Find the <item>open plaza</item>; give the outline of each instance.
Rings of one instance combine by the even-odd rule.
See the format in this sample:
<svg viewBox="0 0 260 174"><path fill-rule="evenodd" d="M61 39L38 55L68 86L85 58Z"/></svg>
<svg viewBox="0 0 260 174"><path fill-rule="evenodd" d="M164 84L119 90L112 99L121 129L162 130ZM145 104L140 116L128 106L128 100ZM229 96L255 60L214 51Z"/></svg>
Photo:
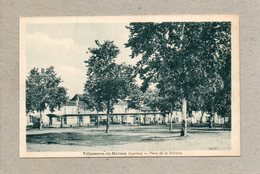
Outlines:
<svg viewBox="0 0 260 174"><path fill-rule="evenodd" d="M231 146L231 133L230 129L222 127L209 128L205 127L191 126L188 127L188 136L184 137L180 137L180 124L174 124L172 130L169 130L168 126L164 125L151 125L147 126L129 125L111 125L108 133L105 133L105 126L99 126L99 128L93 127L59 128L45 128L41 130L37 129L31 129L26 131L27 151L36 152L70 151L148 151L171 150L230 150Z"/></svg>

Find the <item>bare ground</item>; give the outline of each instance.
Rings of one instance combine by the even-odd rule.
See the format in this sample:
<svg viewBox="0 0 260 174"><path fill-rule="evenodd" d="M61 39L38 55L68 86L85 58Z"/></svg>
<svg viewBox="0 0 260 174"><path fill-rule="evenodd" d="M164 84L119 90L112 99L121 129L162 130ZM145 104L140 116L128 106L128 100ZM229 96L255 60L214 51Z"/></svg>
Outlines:
<svg viewBox="0 0 260 174"><path fill-rule="evenodd" d="M170 150L230 150L231 146L231 132L222 128L216 128L210 129L203 127L190 127L188 130L188 137L180 137L180 130L177 125L171 132L165 125L141 126L126 126L128 125L118 126L112 125L108 134L104 133L105 125L98 128L90 127L66 128L46 128L42 130L35 129L27 130L27 151L56 151L105 151L147 151Z"/></svg>

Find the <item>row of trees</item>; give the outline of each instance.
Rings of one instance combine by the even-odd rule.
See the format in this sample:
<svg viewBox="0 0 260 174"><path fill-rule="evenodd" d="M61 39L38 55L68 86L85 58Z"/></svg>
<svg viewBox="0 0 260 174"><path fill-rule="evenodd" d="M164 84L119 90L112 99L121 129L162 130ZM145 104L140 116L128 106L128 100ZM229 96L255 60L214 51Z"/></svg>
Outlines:
<svg viewBox="0 0 260 174"><path fill-rule="evenodd" d="M132 23L127 27L130 31L130 36L126 46L131 48L133 59L141 54L142 58L135 67L114 64L115 59L119 53L119 49L110 41L105 41L103 45L96 41L97 47L89 49L91 55L86 63L88 68L88 80L85 85L86 101L92 98L92 104L89 106L95 106L96 111L107 109L108 118L114 102L118 99L125 99L127 95L132 101L129 102L131 108L138 108L142 102L153 108L157 108L164 112L168 110L171 114L173 110L182 109L183 120L184 126L182 131L182 135L187 134L187 117L192 110L199 110L210 113L211 116L210 127L213 123L213 116L216 112L223 116L230 116L231 110L231 53L231 42L230 23L220 22L206 22L204 23ZM138 74L143 81L141 88L136 85L134 79ZM155 84L158 90L153 92L150 91L144 95L150 84ZM108 131L108 120L106 132Z"/></svg>
<svg viewBox="0 0 260 174"><path fill-rule="evenodd" d="M137 64L135 71L144 80L143 87L147 88L151 83L155 83L159 91L159 96L163 105L157 105L163 110L182 109L183 121L184 125L182 135L186 135L187 129L187 110L201 110L210 113L211 117L216 112L225 116L230 116L231 110L231 30L231 23L227 22L187 22L177 23L168 22L164 23L132 23L127 27L131 33L126 47L130 47L132 51L132 58L142 55L142 59Z"/></svg>
<svg viewBox="0 0 260 174"><path fill-rule="evenodd" d="M113 41L105 41L103 44L96 40L96 48L89 48L89 56L85 63L87 67L87 80L85 84L85 89L84 100L90 109L94 109L98 112L107 110L107 118L106 133L109 129L109 117L112 112L114 103L119 99L127 99L131 108L139 108L141 104L145 104L160 111L172 113L173 110L181 109L183 117L183 126L182 135L186 135L187 131L187 117L192 110L206 112L210 113L211 117L216 113L221 115L230 117L231 113L231 40L230 23L226 22L189 22L175 23L168 22L164 23L131 23L126 27L130 32L129 41L124 45L132 49L132 58L139 56L143 57L134 67L124 64L116 64L115 60L120 52L119 48L115 45ZM52 66L49 68L39 70L35 68L31 70L26 82L26 106L27 112L34 111L42 112L48 107L52 112L56 108L61 106L66 100L66 89L59 86L61 80L54 71ZM136 77L138 76L144 81L140 87L136 83ZM155 84L156 91L148 91L151 84Z"/></svg>

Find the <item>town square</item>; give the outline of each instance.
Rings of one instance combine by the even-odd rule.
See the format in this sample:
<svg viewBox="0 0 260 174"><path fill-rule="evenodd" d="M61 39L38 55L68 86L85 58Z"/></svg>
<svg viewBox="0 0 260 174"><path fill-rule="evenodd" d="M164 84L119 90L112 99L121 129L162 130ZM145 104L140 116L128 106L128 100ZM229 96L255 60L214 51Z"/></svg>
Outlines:
<svg viewBox="0 0 260 174"><path fill-rule="evenodd" d="M23 23L24 28L21 43L25 42L24 53L26 61L23 77L24 101L24 109L21 115L21 124L22 132L21 141L26 152L30 153L37 152L50 153L61 152L105 152L113 156L120 155L134 155L138 152L148 152L139 154L145 156L176 155L185 151L197 152L196 155L206 155L202 151L208 152L230 154L238 149L233 147L239 142L238 129L239 114L235 98L237 81L232 80L234 76L234 64L231 64L232 54L233 26L235 21L230 18L219 20L213 18L200 22L195 20L175 22L170 16L163 18L132 19L128 18L109 18L105 21L101 18L85 18L69 21L59 21L55 18L31 18ZM112 19L119 19L115 23Z"/></svg>

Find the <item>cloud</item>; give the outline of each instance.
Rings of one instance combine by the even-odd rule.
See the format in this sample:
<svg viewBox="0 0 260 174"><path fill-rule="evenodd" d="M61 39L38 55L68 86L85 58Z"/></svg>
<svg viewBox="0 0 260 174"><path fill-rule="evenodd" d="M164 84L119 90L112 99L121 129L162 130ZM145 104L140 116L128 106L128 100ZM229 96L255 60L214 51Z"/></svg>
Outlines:
<svg viewBox="0 0 260 174"><path fill-rule="evenodd" d="M27 39L28 39L32 42L36 43L40 43L44 45L56 46L58 47L63 46L61 47L72 49L70 48L76 47L76 46L75 42L71 39L70 38L66 38L58 39L52 38L48 35L45 33L37 32L35 33L29 34L27 35Z"/></svg>
<svg viewBox="0 0 260 174"><path fill-rule="evenodd" d="M48 34L39 32L37 33L28 34L26 39L26 52L27 72L29 72L33 67L44 68L51 66L54 66L56 72L62 78L64 87L68 89L68 92L70 96L74 95L76 93L82 93L85 80L86 68L84 63L85 57L85 47L77 43L73 39L67 38L51 38Z"/></svg>
<svg viewBox="0 0 260 174"><path fill-rule="evenodd" d="M86 72L81 69L77 68L73 66L67 65L60 65L55 68L55 70L57 73L58 74L62 74L62 77L61 77L63 81L62 84L64 87L68 89L68 93L70 97L74 96L77 93L83 93L84 85L87 79L86 74Z"/></svg>
<svg viewBox="0 0 260 174"><path fill-rule="evenodd" d="M122 63L124 62L128 64L135 65L138 60L140 60L140 57L133 59L130 58L131 50L130 48L125 48L124 45L128 38L128 31L124 27L124 25L96 25L90 26L82 26L79 31L67 26L55 27L55 25L51 25L48 30L42 26L36 26L36 28L26 34L26 51L27 73L34 67L42 68L46 68L50 66L54 66L56 73L65 81L61 84L68 89L69 96L71 97L77 93L83 93L84 85L87 78L86 75L87 69L84 62L87 58L86 52L88 47L96 47L94 40L98 39L102 42L105 40L114 40L116 45L119 47L121 52L116 60L117 63ZM142 83L138 78L138 84Z"/></svg>
<svg viewBox="0 0 260 174"><path fill-rule="evenodd" d="M84 55L84 48L83 48L79 45L72 39L68 38L63 38L59 39L53 38L44 33L34 33L32 34L28 34L27 37L27 46L26 44L27 51L26 49L27 56L29 63L42 64L42 63L51 62L55 64L61 63L66 64L66 63L70 64L73 63L77 64L76 62L78 58Z"/></svg>

